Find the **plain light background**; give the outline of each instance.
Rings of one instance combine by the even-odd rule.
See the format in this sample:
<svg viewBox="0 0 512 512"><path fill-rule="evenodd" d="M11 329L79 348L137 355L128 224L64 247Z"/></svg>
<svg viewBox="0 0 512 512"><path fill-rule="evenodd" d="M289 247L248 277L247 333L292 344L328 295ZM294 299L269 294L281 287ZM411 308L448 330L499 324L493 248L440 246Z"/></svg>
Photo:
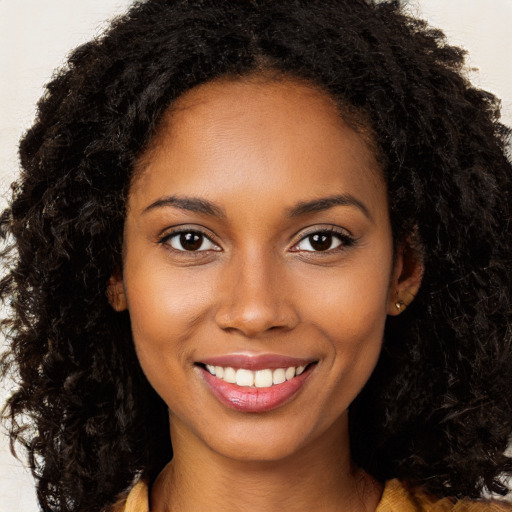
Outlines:
<svg viewBox="0 0 512 512"><path fill-rule="evenodd" d="M70 50L89 39L107 26L106 20L125 11L131 0L0 0L0 207L4 206L10 184L18 172L17 143L22 133L30 126L35 114L35 104L43 91L43 85L49 81L55 68L61 66ZM475 84L493 92L502 99L504 123L512 126L512 32L510 26L512 19L512 0L411 0L408 7L413 13L429 20L432 25L443 29L451 43L464 47L469 53L470 77ZM9 452L7 439L0 428L0 512L37 512L32 479L28 472ZM7 383L0 390L0 404L4 400L9 391Z"/></svg>

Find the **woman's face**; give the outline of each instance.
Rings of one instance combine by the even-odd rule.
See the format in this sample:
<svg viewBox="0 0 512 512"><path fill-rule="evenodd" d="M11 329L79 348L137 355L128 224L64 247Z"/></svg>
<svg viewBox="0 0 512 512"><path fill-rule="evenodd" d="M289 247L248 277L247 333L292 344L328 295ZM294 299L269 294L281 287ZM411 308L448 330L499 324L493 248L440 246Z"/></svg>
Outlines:
<svg viewBox="0 0 512 512"><path fill-rule="evenodd" d="M342 121L332 101L319 90L288 80L217 81L193 89L178 100L142 162L143 169L131 187L125 229L122 279L112 281L118 310L128 306L138 358L147 378L169 407L173 439L188 439L235 459L277 460L315 443L327 434L346 437L347 409L370 376L379 355L387 313L392 311L398 274L394 261L385 182L373 155L363 138Z"/></svg>

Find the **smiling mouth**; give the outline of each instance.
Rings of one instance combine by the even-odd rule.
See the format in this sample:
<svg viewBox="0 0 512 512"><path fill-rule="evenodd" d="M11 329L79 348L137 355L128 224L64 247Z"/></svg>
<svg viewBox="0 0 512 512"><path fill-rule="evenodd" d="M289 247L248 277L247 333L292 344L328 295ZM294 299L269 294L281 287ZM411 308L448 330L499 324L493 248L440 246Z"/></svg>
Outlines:
<svg viewBox="0 0 512 512"><path fill-rule="evenodd" d="M205 383L216 398L227 407L244 413L263 413L276 408L292 400L301 390L312 372L318 361L310 361L287 358L264 357L260 358L249 358L235 357L223 357L195 364L200 368Z"/></svg>
<svg viewBox="0 0 512 512"><path fill-rule="evenodd" d="M207 364L203 366L210 374L227 383L234 384L241 387L256 388L269 388L291 380L301 375L312 363L296 367L292 366L284 368L252 370L243 368L236 369L232 367L215 366Z"/></svg>

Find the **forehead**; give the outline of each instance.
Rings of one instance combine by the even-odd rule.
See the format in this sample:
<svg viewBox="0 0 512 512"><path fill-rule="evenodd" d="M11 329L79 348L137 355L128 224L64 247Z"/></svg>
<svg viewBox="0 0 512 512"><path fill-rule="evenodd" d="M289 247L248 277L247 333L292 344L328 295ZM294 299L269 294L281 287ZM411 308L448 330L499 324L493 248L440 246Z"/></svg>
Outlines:
<svg viewBox="0 0 512 512"><path fill-rule="evenodd" d="M382 201L382 195L386 195L382 174L370 145L367 133L357 132L344 121L334 100L315 86L288 79L276 80L256 77L237 80L220 80L199 86L182 95L167 112L150 147L140 161L140 171L132 187L132 193L144 191L144 195L161 193L163 186L168 193L201 195L213 200L224 199L232 193L240 193L242 188L262 191L262 183L270 196L273 190L280 191L275 199L284 204L288 200L280 195L285 188L291 202L294 195L325 196L327 192L345 193L347 187L364 194L371 202Z"/></svg>

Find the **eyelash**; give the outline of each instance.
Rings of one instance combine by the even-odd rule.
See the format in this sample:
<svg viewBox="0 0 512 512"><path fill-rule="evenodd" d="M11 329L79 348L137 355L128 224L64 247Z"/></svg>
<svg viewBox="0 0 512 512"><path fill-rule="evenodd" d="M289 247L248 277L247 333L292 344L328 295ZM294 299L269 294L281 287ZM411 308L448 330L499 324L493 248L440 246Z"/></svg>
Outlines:
<svg viewBox="0 0 512 512"><path fill-rule="evenodd" d="M292 252L304 252L330 254L341 251L353 245L356 240L351 236L344 232L339 231L333 228L327 229L317 229L303 235L298 242L292 246ZM168 245L176 252L195 254L213 251L221 251L221 248L208 236L200 230L188 229L181 229L167 234L160 239L157 243ZM323 250L315 250L311 242L311 238L318 235L322 236L331 237L330 246L333 242L332 238L337 238L339 243L336 247ZM182 244L186 241L180 238L187 235L192 235L200 238L195 242L201 242L197 250L186 250ZM301 243L308 241L311 250L297 249ZM176 238L181 246L181 249L173 246L171 241ZM213 247L207 249L199 250L206 242Z"/></svg>
<svg viewBox="0 0 512 512"><path fill-rule="evenodd" d="M331 254L339 252L353 245L356 241L356 239L344 232L333 227L330 228L316 229L302 235L300 239L292 248L293 252L304 252L322 254ZM307 241L312 249L315 249L311 243L311 238L318 235L330 237L338 239L339 245L334 248L329 248L325 250L306 250L296 249L300 244ZM333 240L331 240L330 245L332 245Z"/></svg>
<svg viewBox="0 0 512 512"><path fill-rule="evenodd" d="M207 251L221 251L220 247L211 240L211 238L201 231L192 229L181 229L167 234L160 239L157 243L168 245L176 252L188 253L191 254L203 253ZM184 240L181 240L181 236L191 235L199 237L201 241L199 248L203 246L206 241L208 243L215 248L204 249L200 251L198 250L186 250L183 246ZM177 239L183 249L181 249L172 246L172 239Z"/></svg>

